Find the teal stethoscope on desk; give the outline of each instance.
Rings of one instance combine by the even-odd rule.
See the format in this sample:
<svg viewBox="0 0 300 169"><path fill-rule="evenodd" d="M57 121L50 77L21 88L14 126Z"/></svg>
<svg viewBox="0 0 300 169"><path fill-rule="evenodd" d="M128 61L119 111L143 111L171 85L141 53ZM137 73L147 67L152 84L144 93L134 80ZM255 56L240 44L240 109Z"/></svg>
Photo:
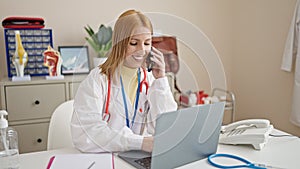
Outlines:
<svg viewBox="0 0 300 169"><path fill-rule="evenodd" d="M208 157L208 162L213 166L219 168L224 168L222 169L231 168L244 168L261 169L282 169L284 168L280 168L272 166L268 166L263 164L259 164L253 163L241 157L235 155L227 154L213 154ZM241 162L244 164L236 165L224 165L217 163L211 159L215 159L217 158L228 158L236 160Z"/></svg>
<svg viewBox="0 0 300 169"><path fill-rule="evenodd" d="M128 109L126 100L126 96L123 84L122 78L120 75L120 81L122 89L122 94L124 105L125 112L126 118L126 124L128 128L131 128L133 126L137 111L138 107L139 96L143 89L143 85L144 85L146 90L146 94L147 94L149 86L149 85L146 79L146 71L147 70L143 69L143 73L144 77L142 81L141 80L141 72L139 68L137 73L138 81L138 85L136 93L136 97L134 110L134 114L132 118L131 125L130 124L128 114ZM103 116L103 120L107 122L110 120L110 114L108 111L108 107L110 99L111 91L111 81L109 77L108 82L108 90L106 103L105 112Z"/></svg>

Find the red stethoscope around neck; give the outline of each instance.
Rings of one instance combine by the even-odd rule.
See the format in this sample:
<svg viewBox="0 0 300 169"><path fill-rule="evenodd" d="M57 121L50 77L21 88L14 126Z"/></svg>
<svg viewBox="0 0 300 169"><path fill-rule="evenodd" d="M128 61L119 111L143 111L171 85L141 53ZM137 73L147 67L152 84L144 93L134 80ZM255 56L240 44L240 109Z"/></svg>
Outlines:
<svg viewBox="0 0 300 169"><path fill-rule="evenodd" d="M143 85L144 85L146 90L146 94L148 94L149 83L148 85L146 74L147 76L146 70L143 68L142 67L144 77L142 81L140 81L141 76L140 69L138 69L138 84L136 97L134 113L133 120L132 119L132 124L133 126L135 116L137 111L139 96L140 94L143 90ZM108 110L109 108L110 99L111 91L111 80L109 76L108 81L108 89L106 102L105 106L105 110L102 120L103 118L103 121L109 122L111 116ZM127 126L129 127L128 113L126 109L125 110ZM122 88L123 90L123 86L121 77L120 77ZM123 94L123 99L125 99L124 92Z"/></svg>

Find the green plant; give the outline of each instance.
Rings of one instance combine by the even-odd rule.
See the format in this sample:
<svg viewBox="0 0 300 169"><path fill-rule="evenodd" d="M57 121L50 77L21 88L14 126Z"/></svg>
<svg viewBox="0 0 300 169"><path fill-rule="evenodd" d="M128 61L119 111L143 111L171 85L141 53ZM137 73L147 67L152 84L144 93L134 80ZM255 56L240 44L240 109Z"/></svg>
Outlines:
<svg viewBox="0 0 300 169"><path fill-rule="evenodd" d="M85 27L84 28L90 37L85 37L85 38L95 51L97 53L97 57L106 57L107 52L109 51L112 45L112 28L109 26L106 27L105 25L101 24L98 29L98 32L95 33L93 29L88 25Z"/></svg>

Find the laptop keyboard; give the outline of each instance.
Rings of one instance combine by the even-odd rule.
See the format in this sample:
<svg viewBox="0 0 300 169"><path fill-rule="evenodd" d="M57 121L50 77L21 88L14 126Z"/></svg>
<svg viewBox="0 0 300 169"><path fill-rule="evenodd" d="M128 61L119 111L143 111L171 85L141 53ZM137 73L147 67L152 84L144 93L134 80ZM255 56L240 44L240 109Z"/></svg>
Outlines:
<svg viewBox="0 0 300 169"><path fill-rule="evenodd" d="M151 157L146 157L144 158L143 158L135 160L136 164L137 163L146 169L150 169L151 167Z"/></svg>

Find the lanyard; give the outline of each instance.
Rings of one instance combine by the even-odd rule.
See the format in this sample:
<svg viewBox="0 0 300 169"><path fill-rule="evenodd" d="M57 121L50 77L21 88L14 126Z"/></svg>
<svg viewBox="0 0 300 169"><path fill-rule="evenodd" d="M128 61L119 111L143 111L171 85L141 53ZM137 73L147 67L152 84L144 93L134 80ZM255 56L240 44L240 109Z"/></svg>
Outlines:
<svg viewBox="0 0 300 169"><path fill-rule="evenodd" d="M136 97L134 111L133 117L131 123L131 127L133 127L134 121L136 116L138 105L139 98L140 92L139 93L140 89L140 71L138 68L138 85L136 93ZM128 128L130 128L129 121L128 109L126 99L125 91L121 75L120 77L120 81L122 90L123 101L124 103L124 107L126 118L126 124Z"/></svg>

